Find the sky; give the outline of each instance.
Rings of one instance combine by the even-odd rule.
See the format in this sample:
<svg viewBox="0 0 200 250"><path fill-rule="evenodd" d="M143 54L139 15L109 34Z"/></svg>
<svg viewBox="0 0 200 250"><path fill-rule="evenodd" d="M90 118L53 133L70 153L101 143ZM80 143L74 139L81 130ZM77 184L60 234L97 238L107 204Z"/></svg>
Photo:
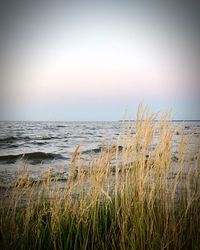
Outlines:
<svg viewBox="0 0 200 250"><path fill-rule="evenodd" d="M0 1L0 120L118 120L122 118L124 110L128 109L130 113L135 114L138 104L142 102L149 105L152 111L157 111L172 108L175 119L200 119L200 6L197 1L133 1L124 0L78 1L38 1L24 0L12 1Z"/></svg>

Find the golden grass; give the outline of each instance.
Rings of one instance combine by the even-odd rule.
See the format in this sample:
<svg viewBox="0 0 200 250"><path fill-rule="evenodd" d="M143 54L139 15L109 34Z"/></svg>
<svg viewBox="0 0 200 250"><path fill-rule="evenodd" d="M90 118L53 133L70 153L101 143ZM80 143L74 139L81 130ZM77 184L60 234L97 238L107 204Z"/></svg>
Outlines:
<svg viewBox="0 0 200 250"><path fill-rule="evenodd" d="M184 128L173 126L169 112L163 113L157 123L158 113L150 113L147 107L140 106L138 110L136 122L123 122L122 133L112 147L103 147L97 158L93 159L88 163L82 159L79 145L75 150L72 158L67 180L61 186L57 177L52 178L50 171L38 181L32 181L26 168L22 176L16 182L15 186L2 201L0 212L0 245L2 249L198 249L200 244L199 228L200 224L200 165L199 140L196 136L196 146L192 151L188 146L188 136L184 134ZM173 155L173 137L178 136L177 155ZM156 136L156 146L152 150Z"/></svg>

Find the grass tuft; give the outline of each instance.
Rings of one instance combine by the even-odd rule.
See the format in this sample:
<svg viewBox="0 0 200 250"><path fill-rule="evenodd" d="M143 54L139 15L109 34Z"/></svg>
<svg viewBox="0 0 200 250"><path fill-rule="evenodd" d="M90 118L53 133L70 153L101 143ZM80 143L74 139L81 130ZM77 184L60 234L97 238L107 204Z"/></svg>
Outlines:
<svg viewBox="0 0 200 250"><path fill-rule="evenodd" d="M50 171L38 181L32 182L26 167L24 173L16 182L14 186L1 201L0 216L0 249L7 249L148 249L199 249L200 243L200 162L199 143L196 139L196 146L193 151L189 147L188 138L182 127L175 127L168 112L161 115L158 122L158 113L151 113L147 107L139 106L136 122L124 122L121 134L112 147L103 147L97 158L93 159L88 163L81 160L81 154L79 146L74 152L67 180L61 188L59 178L51 178ZM174 140L178 135L177 152L175 156L173 152Z"/></svg>

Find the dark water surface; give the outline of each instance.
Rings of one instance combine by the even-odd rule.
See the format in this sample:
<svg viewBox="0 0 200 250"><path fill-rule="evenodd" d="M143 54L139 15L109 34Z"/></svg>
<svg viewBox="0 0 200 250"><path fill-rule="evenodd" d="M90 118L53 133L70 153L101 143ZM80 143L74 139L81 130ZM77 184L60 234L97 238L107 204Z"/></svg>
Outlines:
<svg viewBox="0 0 200 250"><path fill-rule="evenodd" d="M81 150L83 155L92 154L96 154L100 151L102 143L107 143L112 144L119 135L121 131L121 122L0 122L0 181L1 186L7 182L9 178L14 176L18 167L20 167L25 159L29 164L29 169L33 175L37 176L38 172L47 169L52 166L56 172L59 168L68 168L70 163L72 153L75 149L77 145L81 145ZM200 132L200 121L188 121L183 123L185 127L184 132L198 139ZM177 142L178 134L174 138L174 146ZM173 122L174 126L179 125L180 122ZM192 147L193 140L190 141Z"/></svg>

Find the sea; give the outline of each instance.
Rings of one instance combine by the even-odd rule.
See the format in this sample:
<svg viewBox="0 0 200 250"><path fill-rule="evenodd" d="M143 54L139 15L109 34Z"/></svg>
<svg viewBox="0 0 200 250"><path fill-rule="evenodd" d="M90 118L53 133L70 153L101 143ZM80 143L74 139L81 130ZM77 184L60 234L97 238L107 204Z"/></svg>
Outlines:
<svg viewBox="0 0 200 250"><path fill-rule="evenodd" d="M12 180L15 178L18 171L27 166L32 177L35 178L42 172L46 172L50 167L55 174L61 171L67 172L69 170L72 154L79 144L82 157L96 157L101 150L102 145L112 145L120 135L122 130L122 121L117 121L111 122L105 121L99 122L58 122L16 121L0 121L0 187L9 186ZM178 128L180 124L184 124L184 133L191 137L190 143L191 147L196 144L200 137L200 121L173 121L173 125ZM179 132L174 136L173 141L174 145L178 144ZM174 146L174 154L176 149ZM200 148L196 148L197 152Z"/></svg>

